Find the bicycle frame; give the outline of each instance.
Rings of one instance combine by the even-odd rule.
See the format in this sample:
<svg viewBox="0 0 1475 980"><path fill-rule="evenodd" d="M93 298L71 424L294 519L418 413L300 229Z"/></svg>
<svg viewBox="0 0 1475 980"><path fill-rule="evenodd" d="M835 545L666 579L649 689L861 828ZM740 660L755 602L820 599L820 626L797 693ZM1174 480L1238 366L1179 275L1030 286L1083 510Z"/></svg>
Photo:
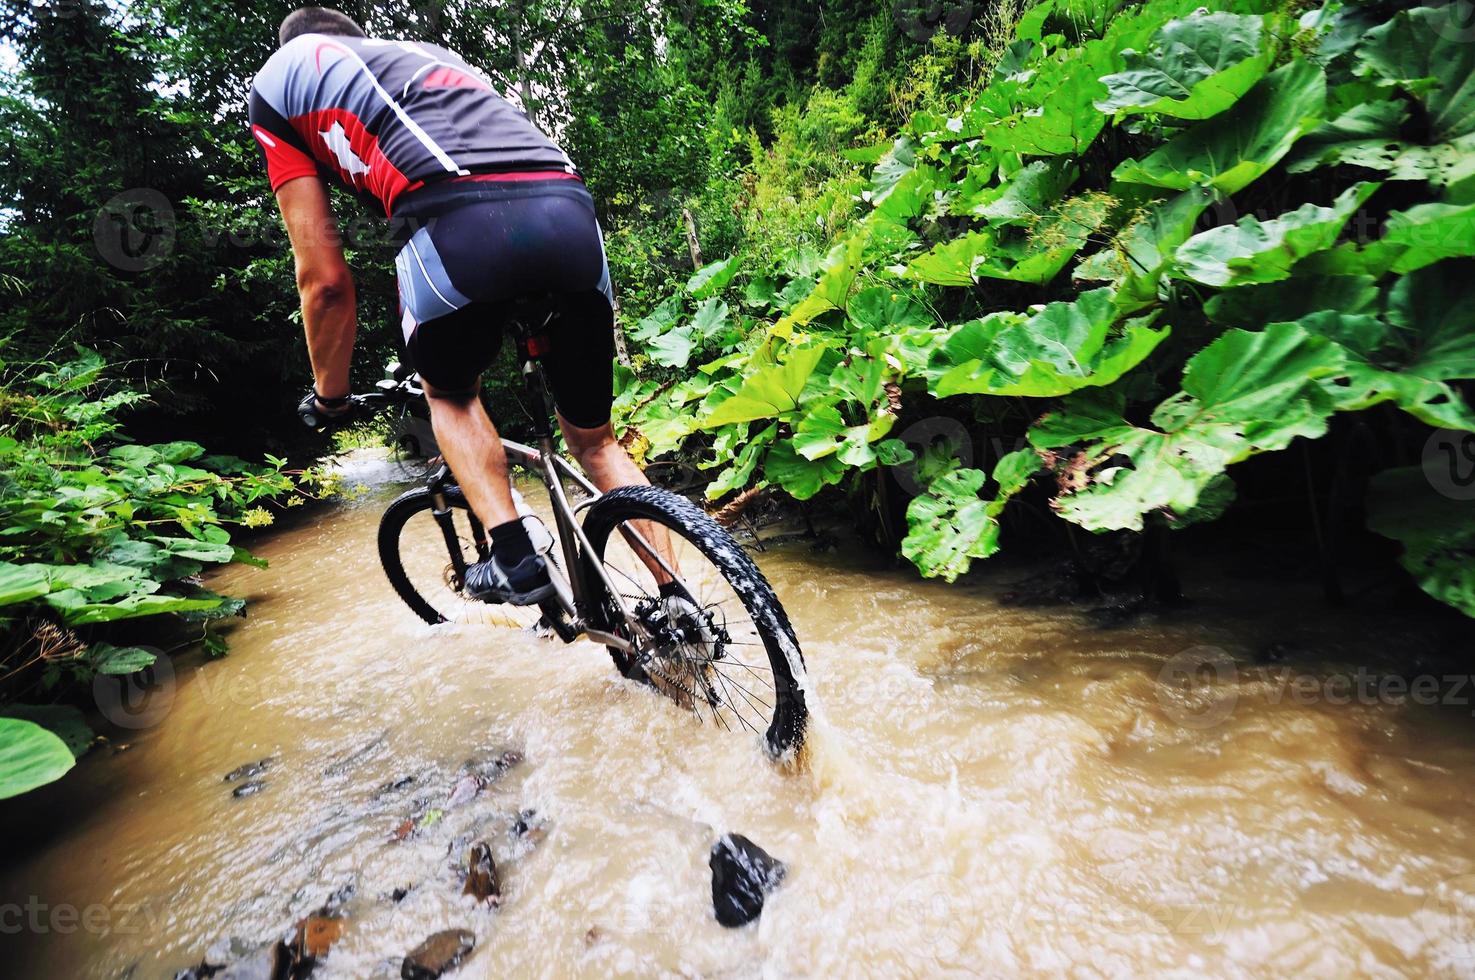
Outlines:
<svg viewBox="0 0 1475 980"><path fill-rule="evenodd" d="M551 421L555 413L537 349L541 339L518 328L517 343L528 401L543 410L534 414L535 447L505 439L502 446L509 461L535 471L548 492L563 560L562 569L551 563L549 569L562 618L544 613L552 629L567 643L583 636L632 656L638 653L635 643L610 631L602 601L607 596L613 601L627 626L642 633L644 629L599 561L593 559L593 547L576 516L601 495L597 487L556 450ZM454 476L444 463L430 472L426 483L432 499L432 513L443 534L457 574L463 577L466 569L444 490L454 484ZM623 524L619 530L628 543L652 558L671 578L680 582L680 576L650 543L634 528ZM473 513L470 519L479 556L484 559L489 555L485 530ZM565 480L572 480L590 498L576 507L569 501Z"/></svg>

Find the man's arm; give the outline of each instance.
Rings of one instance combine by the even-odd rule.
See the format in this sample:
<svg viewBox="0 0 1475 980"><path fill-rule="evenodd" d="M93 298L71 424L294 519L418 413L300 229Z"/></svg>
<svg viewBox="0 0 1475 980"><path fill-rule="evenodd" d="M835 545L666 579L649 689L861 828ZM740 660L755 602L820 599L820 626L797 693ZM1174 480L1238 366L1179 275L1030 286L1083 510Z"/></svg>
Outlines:
<svg viewBox="0 0 1475 980"><path fill-rule="evenodd" d="M285 222L295 259L296 277L310 359L319 397L333 399L349 394L349 371L356 330L356 298L354 284L346 261L326 186L320 178L304 176L289 180L277 189L276 197Z"/></svg>

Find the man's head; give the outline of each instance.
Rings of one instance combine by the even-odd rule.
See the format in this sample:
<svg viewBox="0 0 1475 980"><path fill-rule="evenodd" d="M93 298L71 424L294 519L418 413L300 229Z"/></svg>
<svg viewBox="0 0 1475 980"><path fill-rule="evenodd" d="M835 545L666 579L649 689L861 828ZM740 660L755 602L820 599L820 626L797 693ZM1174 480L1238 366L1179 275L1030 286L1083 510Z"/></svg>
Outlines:
<svg viewBox="0 0 1475 980"><path fill-rule="evenodd" d="M279 30L279 44L283 46L300 35L314 33L361 37L365 36L363 29L353 20L339 11L321 7L302 7L289 14L283 21Z"/></svg>

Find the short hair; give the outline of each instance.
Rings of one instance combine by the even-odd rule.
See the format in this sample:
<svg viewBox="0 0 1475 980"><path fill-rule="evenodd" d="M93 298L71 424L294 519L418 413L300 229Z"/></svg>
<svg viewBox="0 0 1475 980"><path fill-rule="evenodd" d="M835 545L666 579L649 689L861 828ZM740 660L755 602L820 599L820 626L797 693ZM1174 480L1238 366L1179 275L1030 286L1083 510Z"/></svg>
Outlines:
<svg viewBox="0 0 1475 980"><path fill-rule="evenodd" d="M304 34L315 33L362 37L366 36L364 31L353 19L334 9L310 6L297 9L284 18L279 29L279 45L284 46L293 39Z"/></svg>

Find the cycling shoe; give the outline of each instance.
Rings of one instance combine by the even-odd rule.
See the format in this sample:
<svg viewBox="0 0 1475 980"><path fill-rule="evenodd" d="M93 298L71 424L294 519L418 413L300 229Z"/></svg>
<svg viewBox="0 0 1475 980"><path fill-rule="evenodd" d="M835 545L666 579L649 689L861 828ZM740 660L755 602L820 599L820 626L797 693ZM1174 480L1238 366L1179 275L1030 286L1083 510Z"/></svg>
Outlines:
<svg viewBox="0 0 1475 980"><path fill-rule="evenodd" d="M510 569L502 569L494 557L467 567L464 584L465 591L479 601L494 604L504 603L519 606L533 605L553 595L555 588L549 577L547 566L542 556L535 554L522 559Z"/></svg>

